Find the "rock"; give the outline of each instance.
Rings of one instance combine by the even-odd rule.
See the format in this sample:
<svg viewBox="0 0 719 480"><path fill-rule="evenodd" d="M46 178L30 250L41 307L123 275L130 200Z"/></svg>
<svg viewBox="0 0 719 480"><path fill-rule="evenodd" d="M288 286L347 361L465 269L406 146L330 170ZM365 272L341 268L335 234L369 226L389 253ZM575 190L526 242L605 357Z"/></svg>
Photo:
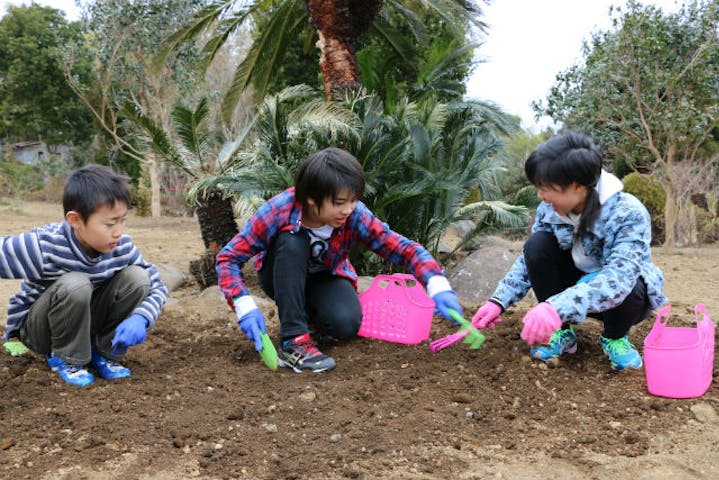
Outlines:
<svg viewBox="0 0 719 480"><path fill-rule="evenodd" d="M0 450L6 450L12 447L15 443L13 439L9 437L4 438L0 439Z"/></svg>
<svg viewBox="0 0 719 480"><path fill-rule="evenodd" d="M374 279L374 277L370 276L360 276L358 279L358 292L361 293L368 289L371 285Z"/></svg>
<svg viewBox="0 0 719 480"><path fill-rule="evenodd" d="M278 431L278 427L274 424L265 424L263 425L266 430L271 433L277 433Z"/></svg>
<svg viewBox="0 0 719 480"><path fill-rule="evenodd" d="M342 435L338 433L334 434L330 437L330 442L333 443L338 443L341 441Z"/></svg>
<svg viewBox="0 0 719 480"><path fill-rule="evenodd" d="M206 299L215 299L221 302L225 302L225 298L218 285L214 285L205 289L200 293L200 297Z"/></svg>
<svg viewBox="0 0 719 480"><path fill-rule="evenodd" d="M158 270L161 279L170 293L180 287L185 281L186 276L183 272L176 268L165 264L155 264Z"/></svg>
<svg viewBox="0 0 719 480"><path fill-rule="evenodd" d="M306 402L311 402L315 400L317 395L313 392L303 392L303 393L299 395L300 400L302 400Z"/></svg>
<svg viewBox="0 0 719 480"><path fill-rule="evenodd" d="M470 255L458 264L454 272L449 279L450 283L461 301L469 303L483 303L489 298L496 288L498 282L507 272L516 259L519 252L510 250L505 247L482 247Z"/></svg>
<svg viewBox="0 0 719 480"><path fill-rule="evenodd" d="M707 424L715 424L719 423L719 417L714 409L711 405L706 402L700 402L690 407L690 409L695 416L695 417L699 422Z"/></svg>

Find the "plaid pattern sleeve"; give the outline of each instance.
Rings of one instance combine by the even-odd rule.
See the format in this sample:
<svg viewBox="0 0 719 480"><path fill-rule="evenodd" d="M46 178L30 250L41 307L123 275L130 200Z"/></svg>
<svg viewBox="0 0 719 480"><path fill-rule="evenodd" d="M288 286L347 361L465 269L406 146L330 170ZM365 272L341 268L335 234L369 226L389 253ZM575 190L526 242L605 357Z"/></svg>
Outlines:
<svg viewBox="0 0 719 480"><path fill-rule="evenodd" d="M349 227L346 232L355 235L357 240L382 258L394 264L402 265L426 286L430 278L436 275L443 275L443 269L430 253L420 244L405 237L391 230L388 224L379 220L363 203L358 202L355 211L349 219Z"/></svg>
<svg viewBox="0 0 719 480"><path fill-rule="evenodd" d="M252 215L243 228L218 254L216 258L216 268L220 288L230 306L234 310L233 299L250 294L243 277L242 270L243 265L257 254L266 251L274 237L293 223L292 219L296 214L293 209L294 197L294 189L291 188L277 195L266 202Z"/></svg>

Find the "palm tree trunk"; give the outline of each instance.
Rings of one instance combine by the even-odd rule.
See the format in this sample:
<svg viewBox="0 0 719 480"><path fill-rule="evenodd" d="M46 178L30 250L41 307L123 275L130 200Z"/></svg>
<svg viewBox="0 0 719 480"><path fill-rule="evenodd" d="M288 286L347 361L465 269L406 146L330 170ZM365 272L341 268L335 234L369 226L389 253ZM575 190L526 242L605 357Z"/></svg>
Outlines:
<svg viewBox="0 0 719 480"><path fill-rule="evenodd" d="M383 0L306 0L311 26L317 30L319 37L317 45L321 52L320 59L320 69L324 78L324 89L328 100L342 96L348 90L357 89L361 84L354 44L357 37L368 29L383 4Z"/></svg>
<svg viewBox="0 0 719 480"><path fill-rule="evenodd" d="M205 196L196 210L201 232L201 236L206 249L205 253L199 258L190 262L189 270L202 289L217 284L218 278L215 269L215 255L239 232L234 217L234 212L230 198L224 197L221 192L213 191Z"/></svg>
<svg viewBox="0 0 719 480"><path fill-rule="evenodd" d="M220 192L214 191L207 194L197 207L196 211L203 241L206 249L218 251L228 243L238 232L237 226L234 217L234 212L230 198L225 198Z"/></svg>

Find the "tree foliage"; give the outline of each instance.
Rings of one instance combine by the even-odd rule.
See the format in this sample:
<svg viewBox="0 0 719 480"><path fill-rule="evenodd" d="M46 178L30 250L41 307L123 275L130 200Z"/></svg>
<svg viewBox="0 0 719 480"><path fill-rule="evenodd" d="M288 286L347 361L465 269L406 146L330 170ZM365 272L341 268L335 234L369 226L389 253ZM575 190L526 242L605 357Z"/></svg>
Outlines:
<svg viewBox="0 0 719 480"><path fill-rule="evenodd" d="M82 35L80 22L68 22L59 10L32 4L28 6L9 7L7 14L0 19L0 139L12 141L40 139L49 144L76 143L86 141L91 130L91 120L82 103L66 84L60 62L60 51L64 45L78 41ZM72 73L80 84L88 84L92 76L90 52L84 52L77 59Z"/></svg>
<svg viewBox="0 0 719 480"><path fill-rule="evenodd" d="M613 160L658 175L667 193L665 213L666 236L664 245L673 246L675 239L674 225L679 214L676 193L678 189L673 171L677 162L693 162L711 135L719 114L719 38L716 33L719 17L719 0L692 0L674 13L666 13L657 7L630 1L625 8L611 10L613 25L611 30L594 34L584 48L584 64L575 66L559 74L545 105L535 105L536 112L548 115L568 128L584 131L596 137Z"/></svg>
<svg viewBox="0 0 719 480"><path fill-rule="evenodd" d="M360 91L336 101L326 101L318 91L305 86L293 86L266 98L261 105L253 129L232 170L223 176L207 180L205 185L220 186L248 203L248 211L260 200L268 198L293 184L298 167L308 155L328 146L341 146L356 156L362 165L366 175L366 190L363 200L372 211L399 232L423 244L436 254L441 236L451 222L462 219L475 219L480 224L476 233L489 226L525 224L524 209L500 202L496 185L496 165L490 158L502 145L501 138L518 128L515 120L490 106L479 102L440 102L433 98L418 103L402 97L393 111L385 111L382 99L373 94ZM353 255L353 264L368 275L386 269L374 255L365 255L361 249ZM483 201L467 204L466 200L473 188L481 188Z"/></svg>
<svg viewBox="0 0 719 480"><path fill-rule="evenodd" d="M358 84L359 76L354 55L355 41L369 28L386 37L388 47L400 51L410 44L395 30L383 27L381 14L379 21L374 21L381 8L393 9L407 24L414 38L430 38L421 20L421 12L433 11L444 25L458 38L464 38L467 23L477 26L484 26L478 19L479 7L474 0L409 0L405 1L357 0L346 2L302 0L283 0L242 2L238 0L217 0L196 13L185 26L166 40L156 59L158 64L164 62L170 52L183 44L196 39L205 32L210 32L210 39L203 48L205 64L209 64L227 39L254 18L263 17L263 27L255 38L246 58L239 66L225 98L224 111L227 119L242 92L252 85L259 99L263 97L283 62L290 45L298 38L304 39L306 50L315 37L304 32L310 29L320 33L320 66L323 70L326 94L337 86ZM354 71L354 78L329 78L328 69L341 63L326 56L339 50L345 51L346 67ZM334 39L343 45L326 45ZM333 6L335 15L330 15ZM336 35L343 32L347 35Z"/></svg>

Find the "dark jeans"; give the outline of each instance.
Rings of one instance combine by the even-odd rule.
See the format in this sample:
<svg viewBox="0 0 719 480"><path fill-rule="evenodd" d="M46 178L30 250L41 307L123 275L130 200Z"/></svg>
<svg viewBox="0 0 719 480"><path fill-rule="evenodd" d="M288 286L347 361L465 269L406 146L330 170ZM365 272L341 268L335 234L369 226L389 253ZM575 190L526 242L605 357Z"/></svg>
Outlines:
<svg viewBox="0 0 719 480"><path fill-rule="evenodd" d="M554 235L547 232L536 232L527 241L524 246L524 255L531 284L539 303L573 286L585 273L577 268L574 264L570 250L561 250ZM602 312L587 315L600 320L604 323L603 337L613 339L620 338L627 334L632 326L646 318L650 310L647 293L647 288L643 279L639 278L633 289L621 304L613 309Z"/></svg>
<svg viewBox="0 0 719 480"><path fill-rule="evenodd" d="M333 275L328 271L308 273L308 264L310 257L310 248L309 235L304 230L296 233L284 232L280 233L270 246L264 259L262 268L258 273L260 285L266 294L276 302L280 321L280 338L286 340L308 332L308 319L326 334L340 340L356 336L362 320L362 312L357 292L349 280Z"/></svg>
<svg viewBox="0 0 719 480"><path fill-rule="evenodd" d="M150 287L150 279L147 271L140 267L130 265L99 286L93 287L87 275L77 272L70 272L63 275L50 286L31 307L26 320L20 331L20 338L30 349L39 354L54 354L70 364L77 365L85 365L90 361L91 351L95 350L103 356L118 361L124 357L125 351L113 355L111 343L117 325L130 315L148 294Z"/></svg>

